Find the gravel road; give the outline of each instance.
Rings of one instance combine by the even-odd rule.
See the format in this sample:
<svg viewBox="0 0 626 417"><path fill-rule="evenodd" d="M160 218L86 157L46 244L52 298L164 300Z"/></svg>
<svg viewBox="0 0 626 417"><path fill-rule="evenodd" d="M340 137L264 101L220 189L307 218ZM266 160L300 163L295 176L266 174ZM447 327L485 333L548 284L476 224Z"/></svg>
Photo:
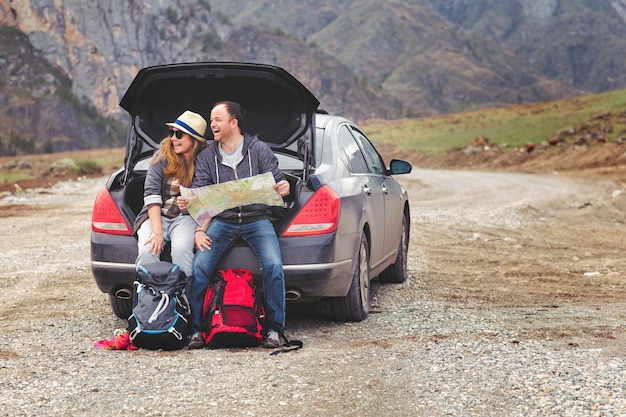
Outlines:
<svg viewBox="0 0 626 417"><path fill-rule="evenodd" d="M98 350L92 343L113 336L114 330L127 324L111 315L107 297L98 291L91 277L89 255L90 208L104 178L62 183L54 187L0 197L1 270L0 416L83 416L106 415L151 416L200 415L246 416L277 415L304 416L616 416L626 414L626 327L624 236L626 197L614 182L593 178L494 173L419 170L398 179L408 188L413 212L408 281L400 285L375 283L371 317L360 323L331 323L325 303L289 308L287 335L304 342L304 349L270 357L265 349L202 350L167 352Z"/></svg>

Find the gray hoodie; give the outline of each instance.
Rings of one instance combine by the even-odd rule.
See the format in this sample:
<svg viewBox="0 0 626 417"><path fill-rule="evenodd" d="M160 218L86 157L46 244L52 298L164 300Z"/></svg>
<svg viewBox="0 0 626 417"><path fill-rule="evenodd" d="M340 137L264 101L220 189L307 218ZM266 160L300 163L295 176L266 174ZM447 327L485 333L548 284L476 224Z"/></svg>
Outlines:
<svg viewBox="0 0 626 417"><path fill-rule="evenodd" d="M243 158L234 169L227 165L221 163L222 159L219 150L219 142L213 141L208 142L206 147L197 155L195 166L195 175L193 180L192 187L198 187L226 182L269 172L273 174L275 181L278 182L285 179L284 173L278 169L278 160L268 145L254 136L244 133L242 153ZM226 210L216 216L220 220L232 223L247 223L258 220L270 218L271 212L270 207L262 204L252 204L245 206Z"/></svg>

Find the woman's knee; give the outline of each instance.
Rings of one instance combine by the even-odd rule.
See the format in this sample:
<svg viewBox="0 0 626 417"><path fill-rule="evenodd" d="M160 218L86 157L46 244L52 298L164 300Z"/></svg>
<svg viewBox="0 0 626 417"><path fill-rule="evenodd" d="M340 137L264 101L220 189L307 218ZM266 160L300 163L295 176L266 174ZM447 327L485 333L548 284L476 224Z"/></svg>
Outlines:
<svg viewBox="0 0 626 417"><path fill-rule="evenodd" d="M193 261L194 255L193 246L193 242L179 242L171 241L171 256L173 260L180 260L180 262L185 262L191 265Z"/></svg>

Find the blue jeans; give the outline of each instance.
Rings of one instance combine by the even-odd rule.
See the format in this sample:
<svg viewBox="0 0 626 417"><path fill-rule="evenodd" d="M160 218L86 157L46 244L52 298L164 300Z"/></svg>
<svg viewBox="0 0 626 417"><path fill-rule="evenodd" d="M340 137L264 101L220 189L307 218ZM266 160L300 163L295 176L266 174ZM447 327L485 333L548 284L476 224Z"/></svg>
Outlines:
<svg viewBox="0 0 626 417"><path fill-rule="evenodd" d="M184 215L169 219L162 216L162 227L164 238L164 243L171 242L171 259L173 264L178 264L187 277L191 277L194 254L194 238L193 234L197 226L191 215ZM150 245L145 245L153 231L149 218L141 224L137 233L138 239L138 255L136 261L136 266L157 262L160 260L160 255L156 256L149 252Z"/></svg>
<svg viewBox="0 0 626 417"><path fill-rule="evenodd" d="M284 275L280 249L277 237L270 220L261 220L245 224L235 224L213 219L208 227L207 234L212 240L211 250L196 251L193 263L193 278L190 291L190 300L192 312L191 323L194 332L200 332L204 330L204 322L202 312L205 293L212 280L212 275L218 261L234 244L238 237L243 238L250 246L259 260L262 270L264 297L264 304L266 312L267 328L283 333L284 329L286 310Z"/></svg>

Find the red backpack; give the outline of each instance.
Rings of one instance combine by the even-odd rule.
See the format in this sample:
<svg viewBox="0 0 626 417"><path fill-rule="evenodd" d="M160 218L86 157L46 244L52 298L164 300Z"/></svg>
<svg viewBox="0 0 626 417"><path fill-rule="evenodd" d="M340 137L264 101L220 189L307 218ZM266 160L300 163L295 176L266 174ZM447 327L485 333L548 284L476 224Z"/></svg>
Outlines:
<svg viewBox="0 0 626 417"><path fill-rule="evenodd" d="M206 324L206 328L203 334L207 346L215 348L222 347L252 347L260 345L263 335L263 329L262 322L265 316L263 304L257 297L257 293L252 274L249 270L241 268L221 270L215 274L213 283L208 287L204 300L203 312Z"/></svg>

